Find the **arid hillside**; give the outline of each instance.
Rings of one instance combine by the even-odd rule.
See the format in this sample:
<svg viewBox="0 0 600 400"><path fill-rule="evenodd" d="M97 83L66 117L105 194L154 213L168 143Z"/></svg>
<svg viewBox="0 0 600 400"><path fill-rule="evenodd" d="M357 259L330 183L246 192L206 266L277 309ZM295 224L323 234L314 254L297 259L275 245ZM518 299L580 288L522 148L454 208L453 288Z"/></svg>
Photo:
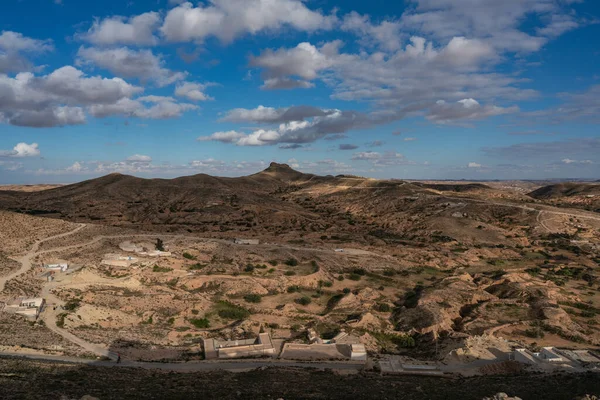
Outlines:
<svg viewBox="0 0 600 400"><path fill-rule="evenodd" d="M544 200L554 205L579 207L598 212L600 209L600 185L596 184L572 183L566 182L542 187L528 194L530 197L540 200Z"/></svg>

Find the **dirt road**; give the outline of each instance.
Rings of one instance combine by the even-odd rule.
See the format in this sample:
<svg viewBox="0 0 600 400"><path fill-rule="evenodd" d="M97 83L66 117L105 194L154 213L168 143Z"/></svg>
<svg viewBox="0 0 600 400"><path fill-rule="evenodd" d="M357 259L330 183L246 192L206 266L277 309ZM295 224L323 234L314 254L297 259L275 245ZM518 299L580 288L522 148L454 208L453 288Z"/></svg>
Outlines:
<svg viewBox="0 0 600 400"><path fill-rule="evenodd" d="M38 255L43 253L38 251L39 247L42 243L52 240L72 235L76 233L82 229L87 225L81 223L78 227L71 231L36 241L30 250L24 256L17 258L13 259L21 264L21 268L9 275L0 278L0 293L4 291L5 285L7 282L17 277L22 274L26 273L32 266L31 261Z"/></svg>

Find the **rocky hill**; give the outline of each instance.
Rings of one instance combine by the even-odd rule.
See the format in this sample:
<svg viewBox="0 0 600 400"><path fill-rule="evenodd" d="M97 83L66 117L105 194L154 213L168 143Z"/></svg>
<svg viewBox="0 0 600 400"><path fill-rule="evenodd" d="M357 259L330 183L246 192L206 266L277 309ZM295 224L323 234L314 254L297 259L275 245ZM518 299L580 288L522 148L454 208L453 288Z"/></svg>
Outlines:
<svg viewBox="0 0 600 400"><path fill-rule="evenodd" d="M570 183L561 183L552 185L544 186L528 194L529 196L539 200L544 200L548 201L552 204L558 205L584 208L591 211L600 211L600 184Z"/></svg>

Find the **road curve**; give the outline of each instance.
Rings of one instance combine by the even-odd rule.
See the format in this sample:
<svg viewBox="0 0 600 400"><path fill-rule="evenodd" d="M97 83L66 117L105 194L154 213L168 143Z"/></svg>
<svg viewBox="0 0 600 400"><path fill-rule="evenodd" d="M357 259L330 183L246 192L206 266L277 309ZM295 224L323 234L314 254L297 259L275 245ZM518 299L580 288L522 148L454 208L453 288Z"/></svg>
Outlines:
<svg viewBox="0 0 600 400"><path fill-rule="evenodd" d="M73 230L68 232L46 238L39 240L34 243L32 247L24 256L17 258L12 258L21 264L21 267L16 271L6 276L0 277L0 293L4 291L6 283L22 274L26 273L32 267L31 262L34 257L42 253L38 253L39 246L44 242L68 236L72 235L76 233L88 225L85 224L79 224L79 226Z"/></svg>

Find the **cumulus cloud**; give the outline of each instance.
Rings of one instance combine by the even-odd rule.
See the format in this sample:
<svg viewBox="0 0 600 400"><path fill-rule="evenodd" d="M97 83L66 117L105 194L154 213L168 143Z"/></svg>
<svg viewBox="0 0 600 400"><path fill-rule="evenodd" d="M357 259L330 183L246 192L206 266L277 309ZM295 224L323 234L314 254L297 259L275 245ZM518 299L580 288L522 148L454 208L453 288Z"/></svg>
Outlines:
<svg viewBox="0 0 600 400"><path fill-rule="evenodd" d="M131 162L152 162L152 158L150 156L144 155L136 154L127 158L126 161Z"/></svg>
<svg viewBox="0 0 600 400"><path fill-rule="evenodd" d="M114 48L92 48L81 47L78 52L78 57L77 61L78 65L91 65L108 70L116 75L127 78L138 78L145 81L152 81L159 87L166 86L186 78L188 73L172 71L165 67L165 62L161 56L153 54L151 50L133 50L126 47Z"/></svg>
<svg viewBox="0 0 600 400"><path fill-rule="evenodd" d="M48 127L80 124L85 123L85 115L82 107L98 104L113 104L121 99L129 97L143 90L130 84L119 78L88 77L81 71L69 65L58 69L48 75L37 77L31 73L19 73L14 78L0 75L0 121L14 125L36 127Z"/></svg>
<svg viewBox="0 0 600 400"><path fill-rule="evenodd" d="M271 107L266 107L261 105L254 109L247 109L239 108L228 111L221 121L244 123L284 123L294 121L302 121L308 118L317 117L322 117L333 114L337 110L326 110L311 106L296 106L276 109Z"/></svg>
<svg viewBox="0 0 600 400"><path fill-rule="evenodd" d="M239 146L255 146L272 145L284 143L294 143L298 144L311 143L323 138L338 139L344 136L338 136L350 130L367 128L371 126L383 123L393 116L374 114L366 114L354 111L347 111L334 109L330 110L321 110L310 107L275 109L264 107L252 110L238 109L226 114L225 119L229 121L246 122L255 122L270 125L280 122L278 126L255 129L251 134L237 131L219 132L198 139L203 141L212 140L235 144Z"/></svg>
<svg viewBox="0 0 600 400"><path fill-rule="evenodd" d="M8 31L2 31L0 34L0 74L6 73L30 71L33 67L27 56L35 55L54 50L53 42L50 40L40 40L27 37L18 32Z"/></svg>
<svg viewBox="0 0 600 400"><path fill-rule="evenodd" d="M50 40L41 40L27 37L18 32L8 31L2 31L0 35L0 49L7 52L30 52L37 53L51 51L54 49L53 42Z"/></svg>
<svg viewBox="0 0 600 400"><path fill-rule="evenodd" d="M469 162L467 166L469 168L481 168L482 166L481 164L474 162Z"/></svg>
<svg viewBox="0 0 600 400"><path fill-rule="evenodd" d="M13 150L7 151L0 151L0 157L33 157L38 156L41 154L39 149L39 145L36 143L29 144L22 142L16 145Z"/></svg>
<svg viewBox="0 0 600 400"><path fill-rule="evenodd" d="M566 158L560 161L564 164L591 164L595 163L591 160L575 160Z"/></svg>
<svg viewBox="0 0 600 400"><path fill-rule="evenodd" d="M402 38L405 35L401 32L402 26L398 21L390 21L384 20L378 24L372 23L370 17L366 15L362 15L353 11L344 17L341 27L342 30L352 32L360 36L364 45L379 46L387 50L395 50L400 49Z"/></svg>
<svg viewBox="0 0 600 400"><path fill-rule="evenodd" d="M212 98L206 94L204 92L207 86L206 84L197 83L191 82L184 82L176 86L175 95L177 96L186 98L193 101L203 101L212 100Z"/></svg>
<svg viewBox="0 0 600 400"><path fill-rule="evenodd" d="M114 16L100 20L96 20L87 32L79 35L80 39L87 41L96 45L114 45L118 44L133 45L154 45L158 43L158 39L154 34L155 30L159 27L161 20L160 14L156 12L150 12L129 18L118 16Z"/></svg>
<svg viewBox="0 0 600 400"><path fill-rule="evenodd" d="M308 9L302 1L296 0L211 0L206 4L200 4L195 7L191 2L186 2L170 10L167 14L160 30L167 41L175 42L200 41L212 36L216 37L223 42L227 43L244 34L256 34L267 31L274 31L286 26L302 31L312 32L317 30L330 29L335 21L335 17L323 15L319 12Z"/></svg>
<svg viewBox="0 0 600 400"><path fill-rule="evenodd" d="M316 79L319 72L324 70L333 66L335 56L338 52L338 48L341 44L340 40L325 44L320 49L309 43L305 42L298 44L295 48L289 49L267 50L257 57L251 57L250 62L250 66L260 67L264 69L263 77L265 78L265 84L262 88L271 89L308 88L314 85L308 81ZM292 77L297 77L302 78L299 80Z"/></svg>
<svg viewBox="0 0 600 400"><path fill-rule="evenodd" d="M427 119L436 123L444 124L453 122L459 120L477 120L500 115L517 112L519 110L516 106L505 108L490 105L484 106L480 105L476 100L469 98L460 100L457 102L449 104L442 100L438 101L435 105L431 107L427 115Z"/></svg>
<svg viewBox="0 0 600 400"><path fill-rule="evenodd" d="M557 21L552 21L552 16L559 16L563 17L569 13L568 5L573 1L551 0L516 0L506 1L484 0L478 1L476 5L470 0L412 0L414 7L402 15L401 22L404 28L408 30L416 30L433 36L441 40L459 36L466 36L485 40L498 49L505 51L516 51L523 52L536 51L547 42L547 36L559 29L550 27L556 25ZM541 23L536 36L519 29L527 16L537 16Z"/></svg>
<svg viewBox="0 0 600 400"><path fill-rule="evenodd" d="M169 119L179 117L184 113L188 111L197 110L199 107L195 105L186 103L178 103L172 97L154 96L145 96L134 100L127 98L122 99L112 104L101 104L90 106L88 110L94 117L100 118L117 115L150 119Z"/></svg>

